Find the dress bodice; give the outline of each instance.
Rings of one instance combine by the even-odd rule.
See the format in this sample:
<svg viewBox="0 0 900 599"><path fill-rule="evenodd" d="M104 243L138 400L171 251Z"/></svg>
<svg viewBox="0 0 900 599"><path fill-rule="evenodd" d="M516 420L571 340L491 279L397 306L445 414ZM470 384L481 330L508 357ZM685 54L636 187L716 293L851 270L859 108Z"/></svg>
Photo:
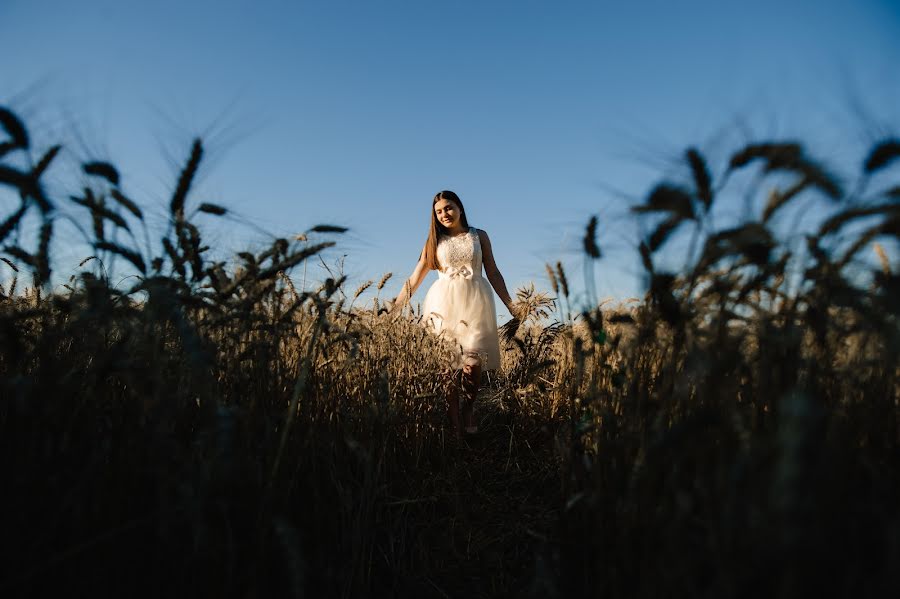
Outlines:
<svg viewBox="0 0 900 599"><path fill-rule="evenodd" d="M439 272L439 278L454 278L461 277L468 280L476 276L481 276L482 268L482 254L479 237L476 229L470 228L465 234L454 236L441 236L438 241L437 256L442 268Z"/></svg>

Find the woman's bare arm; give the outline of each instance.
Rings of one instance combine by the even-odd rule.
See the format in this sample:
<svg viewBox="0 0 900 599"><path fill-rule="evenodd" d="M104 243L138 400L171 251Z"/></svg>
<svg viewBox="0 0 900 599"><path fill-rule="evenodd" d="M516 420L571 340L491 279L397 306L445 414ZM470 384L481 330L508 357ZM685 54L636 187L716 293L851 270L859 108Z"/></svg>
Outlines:
<svg viewBox="0 0 900 599"><path fill-rule="evenodd" d="M411 298L430 270L424 262L424 249L419 260L409 278L404 283L403 287L395 300L391 310L393 312L403 307Z"/></svg>
<svg viewBox="0 0 900 599"><path fill-rule="evenodd" d="M502 275L496 265L493 254L490 240L486 232L479 229L478 232L482 250L483 263L486 276L497 295L508 309L511 315L515 316L513 301L507 289L505 281Z"/></svg>

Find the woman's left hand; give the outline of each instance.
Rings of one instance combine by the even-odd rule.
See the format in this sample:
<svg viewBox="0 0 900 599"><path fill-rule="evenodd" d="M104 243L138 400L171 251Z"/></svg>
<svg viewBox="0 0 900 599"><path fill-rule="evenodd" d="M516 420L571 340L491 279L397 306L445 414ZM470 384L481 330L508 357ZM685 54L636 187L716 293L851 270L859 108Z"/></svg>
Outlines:
<svg viewBox="0 0 900 599"><path fill-rule="evenodd" d="M520 314L521 310L519 305L516 302L510 301L506 306L509 311L511 315L514 319L520 319Z"/></svg>

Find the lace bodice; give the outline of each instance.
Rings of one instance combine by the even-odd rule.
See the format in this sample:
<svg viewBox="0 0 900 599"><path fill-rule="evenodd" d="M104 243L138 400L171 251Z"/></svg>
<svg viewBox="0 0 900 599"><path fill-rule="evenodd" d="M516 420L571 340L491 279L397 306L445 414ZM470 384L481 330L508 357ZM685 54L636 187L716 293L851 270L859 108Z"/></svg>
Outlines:
<svg viewBox="0 0 900 599"><path fill-rule="evenodd" d="M442 267L439 276L453 278L460 276L469 280L474 276L481 276L482 264L482 255L479 236L476 229L471 228L465 234L454 236L441 236L438 243L437 252L437 257Z"/></svg>

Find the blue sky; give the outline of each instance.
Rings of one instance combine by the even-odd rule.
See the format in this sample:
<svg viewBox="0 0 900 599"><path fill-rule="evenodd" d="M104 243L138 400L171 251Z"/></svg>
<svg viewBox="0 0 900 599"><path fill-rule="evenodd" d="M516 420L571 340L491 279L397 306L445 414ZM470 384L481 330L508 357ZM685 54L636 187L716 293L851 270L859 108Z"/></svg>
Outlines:
<svg viewBox="0 0 900 599"><path fill-rule="evenodd" d="M346 253L345 270L355 282L395 272L388 289L394 293L412 269L426 235L431 198L439 189L454 189L464 200L472 224L490 232L497 261L511 289L532 280L545 289L544 263L560 260L580 279L580 239L589 216L600 215L599 241L607 256L595 267L599 296L629 297L640 290L637 226L626 210L664 176L675 175L682 149L694 144L709 154L714 171L742 141L772 137L802 138L836 164L858 164L867 145L900 125L900 1L880 0L565 2L531 1L243 1L173 2L0 0L0 101L25 117L37 146L63 141L71 159L111 159L121 168L124 189L152 211L151 221L161 226L169 193L194 135L207 139L208 157L193 202L214 201L230 208L241 218L208 225L211 237L222 247L238 250L265 242L265 234L290 235L322 222L351 227L329 260ZM79 249L57 246L57 261L78 262Z"/></svg>

